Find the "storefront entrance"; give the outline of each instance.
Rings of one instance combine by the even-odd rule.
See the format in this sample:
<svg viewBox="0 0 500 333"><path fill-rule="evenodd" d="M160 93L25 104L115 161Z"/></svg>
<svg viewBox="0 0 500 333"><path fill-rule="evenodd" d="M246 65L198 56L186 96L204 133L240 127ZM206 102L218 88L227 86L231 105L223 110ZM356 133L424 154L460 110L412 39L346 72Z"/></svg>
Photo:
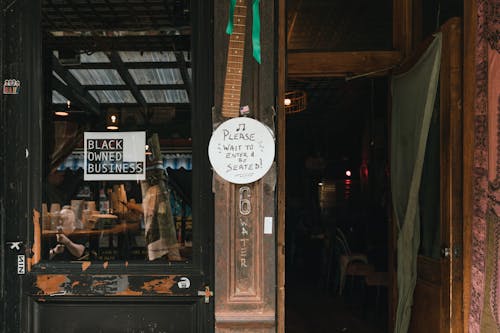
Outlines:
<svg viewBox="0 0 500 333"><path fill-rule="evenodd" d="M22 89L4 98L1 111L3 157L8 161L2 172L2 201L2 244L6 244L2 260L2 317L7 318L7 331L46 332L214 332L213 267L213 202L206 146L211 133L212 88L199 82L210 82L212 73L212 1L41 1L22 0L1 6L7 10L3 44L2 76L19 80Z"/></svg>

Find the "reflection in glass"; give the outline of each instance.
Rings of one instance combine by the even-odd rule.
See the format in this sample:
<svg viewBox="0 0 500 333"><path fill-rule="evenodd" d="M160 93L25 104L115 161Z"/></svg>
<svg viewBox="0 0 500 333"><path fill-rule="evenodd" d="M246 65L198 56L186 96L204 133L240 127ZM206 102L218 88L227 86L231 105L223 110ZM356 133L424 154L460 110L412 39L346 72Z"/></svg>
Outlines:
<svg viewBox="0 0 500 333"><path fill-rule="evenodd" d="M91 260L190 261L192 250L191 189L192 151L191 128L191 74L189 1L179 1L175 7L152 11L148 6L138 9L144 15L150 15L151 20L141 20L136 27L130 25L132 21L101 22L99 17L79 19L80 11L70 12L74 17L73 26L65 26L68 22L59 18L59 12L51 11L49 2L44 2L45 56L44 66L46 93L44 120L44 136L45 176L42 209L42 258L46 260ZM144 152L146 160L146 180L109 179L94 181L84 181L84 132L129 132L146 132ZM108 3L110 12L126 10L121 4Z"/></svg>

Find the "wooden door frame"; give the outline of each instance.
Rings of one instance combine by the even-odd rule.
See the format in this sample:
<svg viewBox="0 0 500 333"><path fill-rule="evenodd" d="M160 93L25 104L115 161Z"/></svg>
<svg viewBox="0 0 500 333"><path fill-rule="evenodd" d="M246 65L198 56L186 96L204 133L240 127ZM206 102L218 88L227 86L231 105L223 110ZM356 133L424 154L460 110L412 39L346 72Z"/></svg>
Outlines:
<svg viewBox="0 0 500 333"><path fill-rule="evenodd" d="M277 165L278 169L277 188L277 240L276 242L277 256L277 333L285 333L285 209L286 199L285 195L286 191L286 155L285 157L286 120L285 107L284 102L287 76L286 43L287 43L286 36L287 25L286 16L286 0L277 0L277 18L278 22L277 37L277 61L278 75L277 82L278 86L277 90L277 116L277 142L278 160Z"/></svg>
<svg viewBox="0 0 500 333"><path fill-rule="evenodd" d="M443 295L443 305L449 309L450 321L443 329L458 333L462 332L463 314L463 304L462 300L463 290L463 210L463 168L462 164L463 158L463 140L462 71L463 56L461 51L462 47L462 20L458 18L452 18L445 23L442 28L443 36L443 51L440 78L440 101L441 109L450 110L444 114L441 111L441 123L447 123L446 127L441 126L441 164L444 169L441 173L441 218L450 227L445 232L441 229L446 238L446 245L452 250L449 259L449 263L443 271L441 277L442 281L450 281Z"/></svg>
<svg viewBox="0 0 500 333"><path fill-rule="evenodd" d="M463 13L464 18L463 25L463 111L463 139L464 143L470 143L463 145L463 287L463 332L469 332L469 320L471 300L471 279L472 255L473 187L472 183L473 175L474 134L474 107L476 80L475 69L475 57L477 14L477 0L464 0L463 3L464 8Z"/></svg>

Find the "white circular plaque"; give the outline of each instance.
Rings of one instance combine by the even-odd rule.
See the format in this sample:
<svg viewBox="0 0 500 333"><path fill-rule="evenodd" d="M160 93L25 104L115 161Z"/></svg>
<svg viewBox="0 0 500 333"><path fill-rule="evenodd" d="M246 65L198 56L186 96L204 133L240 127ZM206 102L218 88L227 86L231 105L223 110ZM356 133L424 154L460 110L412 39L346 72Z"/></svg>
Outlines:
<svg viewBox="0 0 500 333"><path fill-rule="evenodd" d="M251 118L242 117L238 117L227 120L223 123L214 131L210 140L208 150L210 162L216 173L224 179L232 183L241 184L251 183L263 177L271 167L274 160L275 148L274 139L270 129L260 122Z"/></svg>

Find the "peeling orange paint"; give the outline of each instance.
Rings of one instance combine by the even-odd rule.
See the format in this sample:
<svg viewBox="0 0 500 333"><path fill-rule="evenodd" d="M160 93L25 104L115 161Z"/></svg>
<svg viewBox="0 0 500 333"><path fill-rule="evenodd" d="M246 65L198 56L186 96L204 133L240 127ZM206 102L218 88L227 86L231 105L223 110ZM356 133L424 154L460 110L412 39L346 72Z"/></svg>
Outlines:
<svg viewBox="0 0 500 333"><path fill-rule="evenodd" d="M93 281L92 283L92 287L104 286L108 284L107 283L106 281Z"/></svg>
<svg viewBox="0 0 500 333"><path fill-rule="evenodd" d="M37 275L36 286L42 291L39 293L48 295L62 291L64 286L62 285L67 281L67 277L64 275Z"/></svg>
<svg viewBox="0 0 500 333"><path fill-rule="evenodd" d="M82 263L82 271L86 271L91 265L91 262L89 261L85 261L83 262Z"/></svg>
<svg viewBox="0 0 500 333"><path fill-rule="evenodd" d="M172 294L172 290L171 289L175 282L176 281L174 281L170 279L155 279L157 280L152 280L144 283L143 287L141 289L148 292L154 292L160 294Z"/></svg>
<svg viewBox="0 0 500 333"><path fill-rule="evenodd" d="M39 263L41 258L41 236L40 217L40 213L35 209L33 209L33 224L34 228L33 231L34 235L33 236L33 245L31 249L33 256L27 260L28 266L27 264L28 271L31 271L32 265L35 265Z"/></svg>
<svg viewBox="0 0 500 333"><path fill-rule="evenodd" d="M107 261L103 263L103 268L106 269L107 269L107 268L109 264L109 262Z"/></svg>

